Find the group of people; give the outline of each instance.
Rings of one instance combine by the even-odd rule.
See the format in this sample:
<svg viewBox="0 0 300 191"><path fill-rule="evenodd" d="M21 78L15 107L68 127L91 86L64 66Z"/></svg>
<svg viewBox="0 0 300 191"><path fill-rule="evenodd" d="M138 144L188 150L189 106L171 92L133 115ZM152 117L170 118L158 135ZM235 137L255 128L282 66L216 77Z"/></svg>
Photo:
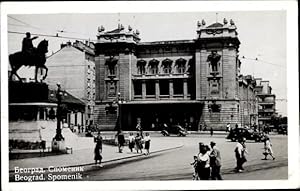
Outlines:
<svg viewBox="0 0 300 191"><path fill-rule="evenodd" d="M137 153L143 153L143 147L145 150L144 154L147 155L151 154L150 153L149 148L150 150L150 143L151 139L149 133L145 133L145 137L144 138L143 134L137 133L135 137L132 132L129 133L128 142L128 146L130 151L133 152L134 147ZM117 142L119 150L119 153L122 153L126 142L125 137L122 131L121 131L116 134L117 139Z"/></svg>
<svg viewBox="0 0 300 191"><path fill-rule="evenodd" d="M211 141L210 146L204 145L201 141L199 144L199 153L196 155L194 155L194 161L190 163L194 168L193 180L222 180L221 171L221 157L220 150L216 146L215 142ZM243 164L248 161L246 156L248 153L246 146L246 139L242 137L238 141L234 149L235 156L236 160L236 164L235 171L238 172L244 172ZM269 137L266 137L264 144L264 150L263 155L265 156L264 160L267 160L267 156L270 155L274 161L275 159L272 148L272 144Z"/></svg>
<svg viewBox="0 0 300 191"><path fill-rule="evenodd" d="M135 137L132 132L131 134L130 132L129 137L129 141L128 145L131 152L133 152L134 147L137 153L143 153L143 147L145 150L144 154L147 155L151 154L150 153L150 143L151 139L149 133L146 133L144 138L140 133L135 134L137 135Z"/></svg>
<svg viewBox="0 0 300 191"><path fill-rule="evenodd" d="M137 133L135 137L132 132L130 134L129 132L128 142L128 146L130 151L133 152L134 147L137 153L143 153L143 148L145 156L150 154L150 143L151 139L149 133L145 133L145 137L139 133ZM101 164L102 158L102 149L103 139L101 135L100 131L98 131L98 135L94 138L95 145L94 154L95 165L100 165L100 167L104 166ZM116 138L118 147L118 152L122 154L126 142L124 134L121 130L116 134Z"/></svg>
<svg viewBox="0 0 300 191"><path fill-rule="evenodd" d="M221 155L219 150L216 146L216 142L210 141L210 146L206 145L201 142L199 144L199 152L198 154L194 156L194 160L191 164L194 168L193 180L210 180L208 179L215 180L222 180L222 177L220 172L221 166Z"/></svg>

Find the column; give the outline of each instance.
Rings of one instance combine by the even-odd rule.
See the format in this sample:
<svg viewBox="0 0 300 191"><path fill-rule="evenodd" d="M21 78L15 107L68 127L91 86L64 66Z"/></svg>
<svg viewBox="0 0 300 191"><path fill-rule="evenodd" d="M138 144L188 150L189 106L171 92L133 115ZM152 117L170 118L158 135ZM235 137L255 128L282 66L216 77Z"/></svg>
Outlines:
<svg viewBox="0 0 300 191"><path fill-rule="evenodd" d="M145 80L142 80L142 99L146 99L146 85Z"/></svg>
<svg viewBox="0 0 300 191"><path fill-rule="evenodd" d="M37 108L37 116L36 120L40 120L40 108Z"/></svg>
<svg viewBox="0 0 300 191"><path fill-rule="evenodd" d="M188 88L187 79L184 79L183 82L183 89L184 99L188 98L187 97L188 92Z"/></svg>
<svg viewBox="0 0 300 191"><path fill-rule="evenodd" d="M81 113L81 126L85 125L84 124L84 120L83 122L84 117L84 113Z"/></svg>
<svg viewBox="0 0 300 191"><path fill-rule="evenodd" d="M173 80L171 80L173 79L169 80L169 94L170 98L173 98L173 91L174 93L173 86Z"/></svg>
<svg viewBox="0 0 300 191"><path fill-rule="evenodd" d="M159 84L159 80L156 80L155 83L155 97L157 101L159 98L160 93Z"/></svg>

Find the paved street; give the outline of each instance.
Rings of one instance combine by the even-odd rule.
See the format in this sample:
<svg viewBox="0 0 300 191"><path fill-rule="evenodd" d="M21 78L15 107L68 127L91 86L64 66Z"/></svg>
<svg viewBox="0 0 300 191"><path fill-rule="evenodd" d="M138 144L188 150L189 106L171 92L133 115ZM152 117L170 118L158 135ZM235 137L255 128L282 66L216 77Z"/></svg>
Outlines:
<svg viewBox="0 0 300 191"><path fill-rule="evenodd" d="M193 159L193 155L198 152L198 142L200 141L208 144L212 140L214 140L221 151L223 166L222 165L223 178L227 180L259 180L286 179L288 176L287 171L287 137L278 135L271 137L273 145L273 149L276 156L276 160L262 160L263 143L257 143L250 141L247 144L249 154L248 157L248 161L244 166L246 170L242 173L234 173L233 169L235 166L234 147L237 143L230 142L224 139L224 135L217 135L211 138L209 135L190 135L187 137L165 137L161 138L172 142L174 141L183 143L185 146L178 149L151 155L146 158L128 163L112 165L106 168L98 169L97 168L87 172L84 172L84 179L87 180L191 180L193 169L190 163ZM153 139L154 142L157 139Z"/></svg>
<svg viewBox="0 0 300 191"><path fill-rule="evenodd" d="M130 153L126 146L123 153L117 153L117 148L114 146L104 146L104 167L95 166L93 163L93 143L91 148L87 149L75 150L73 154L45 157L30 159L25 159L10 161L10 170L14 166L18 166L22 168L43 167L44 168L51 166L59 167L64 166L74 166L83 167L82 176L79 180L90 180L94 181L111 180L191 180L193 168L190 164L193 160L193 155L198 154L198 143L201 142L208 144L212 140L216 142L221 152L222 160L222 175L225 180L260 180L283 179L287 179L288 175L287 140L287 136L279 135L270 135L272 142L276 160L262 160L263 143L258 143L251 141L247 141L247 148L249 153L247 157L248 160L244 166L245 170L243 173L235 173L233 169L236 163L233 151L236 143L225 139L225 134L217 134L212 137L207 134L191 134L186 137L176 137L178 136L164 137L157 133L152 133L151 149L152 153L149 156L139 155L135 153ZM73 174L75 172L55 172L56 175ZM10 180L14 182L14 173L10 172ZM45 176L52 173L46 170Z"/></svg>

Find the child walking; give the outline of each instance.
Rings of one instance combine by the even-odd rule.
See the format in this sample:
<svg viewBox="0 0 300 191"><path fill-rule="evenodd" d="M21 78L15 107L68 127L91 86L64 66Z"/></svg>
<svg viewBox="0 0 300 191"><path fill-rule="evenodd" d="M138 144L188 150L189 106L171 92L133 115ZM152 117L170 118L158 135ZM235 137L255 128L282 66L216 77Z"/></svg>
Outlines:
<svg viewBox="0 0 300 191"><path fill-rule="evenodd" d="M194 161L190 163L193 167L194 168L193 179L194 180L199 180L198 172L197 171L197 167L198 159L197 155L194 155L193 159L194 157Z"/></svg>

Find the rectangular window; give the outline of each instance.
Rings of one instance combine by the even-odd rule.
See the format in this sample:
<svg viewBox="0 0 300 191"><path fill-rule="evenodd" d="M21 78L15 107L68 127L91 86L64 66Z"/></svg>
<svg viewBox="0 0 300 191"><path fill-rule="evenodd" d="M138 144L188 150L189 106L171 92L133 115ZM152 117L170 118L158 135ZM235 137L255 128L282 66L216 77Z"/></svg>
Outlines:
<svg viewBox="0 0 300 191"><path fill-rule="evenodd" d="M181 79L175 79L173 82L174 95L183 95L183 80Z"/></svg>
<svg viewBox="0 0 300 191"><path fill-rule="evenodd" d="M135 81L134 84L134 95L142 95L142 83L139 81Z"/></svg>
<svg viewBox="0 0 300 191"><path fill-rule="evenodd" d="M146 81L146 95L155 95L155 82L150 80L148 81Z"/></svg>
<svg viewBox="0 0 300 191"><path fill-rule="evenodd" d="M160 95L169 95L169 81L167 80L160 80L159 83L160 91Z"/></svg>

